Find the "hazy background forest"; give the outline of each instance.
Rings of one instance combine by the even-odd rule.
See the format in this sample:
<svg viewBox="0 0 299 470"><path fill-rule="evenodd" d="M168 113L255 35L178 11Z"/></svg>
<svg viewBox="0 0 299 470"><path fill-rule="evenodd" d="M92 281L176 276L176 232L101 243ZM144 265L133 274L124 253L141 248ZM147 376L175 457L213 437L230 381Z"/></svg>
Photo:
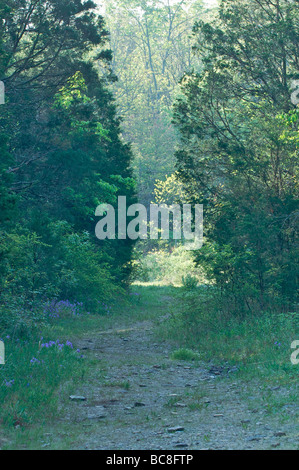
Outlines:
<svg viewBox="0 0 299 470"><path fill-rule="evenodd" d="M180 347L204 351L208 360L245 362L268 358L275 351L277 362L273 369L291 383L295 380L294 370L289 363L290 344L298 327L298 174L299 110L293 85L299 78L299 0L98 0L0 0L0 80L5 84L5 104L0 106L0 337L5 343L10 361L0 369L0 398L6 404L0 411L2 425L19 426L31 422L33 414L48 402L56 410L53 399L60 384L82 371L82 354L74 351L70 337L74 321L84 329L90 323L93 329L104 319L110 327L122 313L136 311L165 289L175 310L160 327L159 334L178 343ZM128 205L139 202L147 207L152 203L204 204L204 247L192 253L175 241L97 240L95 236L95 208L105 202L116 207L118 196L127 196ZM43 364L42 354L46 363L31 374L32 364ZM28 374L37 385L33 392L29 385ZM47 366L46 353L51 359L51 366ZM276 349L283 341L285 349Z"/></svg>
<svg viewBox="0 0 299 470"><path fill-rule="evenodd" d="M112 69L118 79L112 88L118 104L119 113L123 120L122 131L125 140L131 142L134 155L133 168L137 186L138 200L147 207L153 202L169 204L186 201L183 197L184 189L176 174L176 159L175 154L179 141L179 133L173 122L173 105L180 95L180 81L184 74L201 68L201 59L192 49L194 44L193 29L195 21L199 18L211 18L213 13L206 8L216 7L217 1L195 1L105 2L102 8L111 36L111 43L113 54ZM155 244L152 240L149 244L142 242L136 246L134 256L137 271L136 278L140 281L160 282L180 284L183 276L189 273L202 279L200 270L195 267L192 256L182 247L160 242Z"/></svg>
<svg viewBox="0 0 299 470"><path fill-rule="evenodd" d="M134 174L138 185L138 199L142 204L184 202L205 203L205 248L195 256L200 265L205 267L205 276L239 299L249 310L257 298L262 309L267 302L280 304L295 300L298 256L295 234L298 220L297 152L296 131L298 113L291 99L292 81L298 77L297 55L298 51L298 14L296 2L278 2L276 6L269 2L223 2L220 21L214 21L216 9L205 9L216 2L190 1L117 2L109 1L103 4L113 51L112 69L118 79L113 88L123 122L123 135L126 141L132 142ZM149 281L160 280L180 282L187 270L194 272L191 258L179 247L147 246L143 243L136 255L140 266L139 277ZM276 18L277 24L270 23Z"/></svg>

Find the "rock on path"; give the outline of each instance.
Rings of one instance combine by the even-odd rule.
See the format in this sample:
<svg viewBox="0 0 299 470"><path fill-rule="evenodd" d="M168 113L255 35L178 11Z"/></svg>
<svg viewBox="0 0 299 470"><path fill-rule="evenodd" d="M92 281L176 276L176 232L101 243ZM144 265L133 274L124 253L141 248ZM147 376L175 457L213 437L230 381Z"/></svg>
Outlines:
<svg viewBox="0 0 299 470"><path fill-rule="evenodd" d="M153 327L148 321L127 329L95 333L93 337L80 341L79 348L98 362L99 366L93 369L73 393L74 397L85 397L85 401L77 400L61 402L61 417L52 433L54 445L57 434L63 435L65 423L72 433L71 449L133 450L209 449L291 449L296 447L295 431L288 422L281 423L278 415L267 415L256 385L250 391L251 395L248 399L248 389L251 385L238 380L238 374L229 374L219 370L219 374L211 376L211 370L216 371L210 365L172 361L170 357L172 349L168 343L157 343L153 336ZM282 393L278 390L272 393Z"/></svg>

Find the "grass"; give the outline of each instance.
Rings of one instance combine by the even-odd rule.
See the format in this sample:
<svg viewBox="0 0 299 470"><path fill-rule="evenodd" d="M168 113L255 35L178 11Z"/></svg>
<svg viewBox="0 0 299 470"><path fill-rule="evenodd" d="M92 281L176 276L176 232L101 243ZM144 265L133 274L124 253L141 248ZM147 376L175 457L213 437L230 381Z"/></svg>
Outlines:
<svg viewBox="0 0 299 470"><path fill-rule="evenodd" d="M215 299L210 300L207 286L194 290L186 295L184 289L172 289L174 299L170 317L160 325L158 335L180 348L173 353L173 358L181 360L192 360L193 355L198 354L201 360L216 365L228 364L232 366L237 366L241 372L253 377L264 376L266 383L277 380L281 383L286 383L297 380L298 366L291 364L291 343L299 337L298 323L298 314L293 313L283 314L258 312L242 317L227 315L217 305Z"/></svg>
<svg viewBox="0 0 299 470"><path fill-rule="evenodd" d="M180 396L176 397L170 397L168 401L165 406L171 408L175 407L178 404L176 403L180 403L182 399L182 397L178 397Z"/></svg>
<svg viewBox="0 0 299 470"><path fill-rule="evenodd" d="M298 378L298 366L291 365L291 343L298 338L298 316L294 314L256 314L242 318L225 315L215 307L216 300L211 301L208 287L197 288L187 295L183 288L171 286L147 285L133 285L131 295L116 304L109 316L90 315L74 318L63 318L41 326L38 332L23 340L5 338L3 331L0 336L4 338L6 349L6 365L0 367L0 447L5 448L7 438L14 444L7 444L8 448L19 448L33 441L37 442L38 432L56 421L58 414L58 408L71 393L99 364L92 359L92 354L77 352L75 345L79 339L91 337L96 333L134 326L137 322L151 320L156 326L156 334L159 338L172 342L174 350L171 359L181 361L195 361L196 368L198 359L209 364L236 365L240 371L231 375L230 380L239 380L252 385L239 393L246 395L259 382L260 399L267 414L280 414L287 419L286 407L296 402L296 386ZM187 400L190 411L201 410L205 405L200 394ZM125 381L106 385L129 389L130 383ZM66 440L72 438L66 433L65 438L61 436L60 448L70 447ZM272 394L270 388L279 385L282 389L281 395ZM169 400L168 406L173 407L179 399L175 398ZM41 346L51 341L56 342L49 348ZM105 373L99 380L105 385ZM255 403L248 400L249 406L255 407ZM110 366L101 363L101 369ZM74 346L67 345L67 341L73 342ZM62 349L58 344L65 344Z"/></svg>
<svg viewBox="0 0 299 470"><path fill-rule="evenodd" d="M109 382L104 382L103 385L104 386L111 388L121 388L125 390L129 390L131 387L131 385L129 381L118 381L114 382L108 381Z"/></svg>
<svg viewBox="0 0 299 470"><path fill-rule="evenodd" d="M173 360L186 361L190 362L199 360L200 357L198 352L195 352L189 349L184 348L180 348L172 353L171 357Z"/></svg>
<svg viewBox="0 0 299 470"><path fill-rule="evenodd" d="M88 353L76 351L77 340L92 336L95 331L104 333L116 329L124 329L138 321L159 318L165 313L163 304L156 306L157 290L160 298L168 293L168 288L151 287L144 289L134 285L131 294L113 306L111 314L103 316L95 315L84 315L72 318L68 316L42 323L39 328L27 333L25 339L11 338L2 330L0 336L4 339L6 352L6 364L0 366L0 447L3 431L6 436L12 430L27 434L32 430L52 421L57 417L59 404L78 383L82 382L87 371L91 370L95 365ZM128 380L114 385L128 390L130 386ZM51 344L51 347L43 347L44 344ZM68 347L68 342L74 343ZM102 380L104 386L104 376Z"/></svg>
<svg viewBox="0 0 299 470"><path fill-rule="evenodd" d="M84 377L86 365L85 361L81 354L74 349L70 342L57 341L57 337L50 337L39 341L38 339L22 340L15 342L9 338L5 339L6 353L6 364L0 368L0 398L1 402L0 417L1 425L6 428L19 427L25 428L40 418L47 419L53 418L56 414L61 384L69 380L73 382ZM45 344L49 345L49 347L42 346Z"/></svg>
<svg viewBox="0 0 299 470"><path fill-rule="evenodd" d="M74 318L63 318L47 323L42 323L39 329L28 333L25 339L11 338L2 331L0 336L4 337L6 357L6 363L0 367L0 426L5 435L10 435L12 431L17 429L26 434L29 430L53 421L58 416L58 407L61 401L67 400L72 391L84 380L85 375L94 365L94 361L83 351L77 350L76 343L79 339L96 330L107 329L114 324L111 318L92 315ZM20 433L20 442L23 440Z"/></svg>

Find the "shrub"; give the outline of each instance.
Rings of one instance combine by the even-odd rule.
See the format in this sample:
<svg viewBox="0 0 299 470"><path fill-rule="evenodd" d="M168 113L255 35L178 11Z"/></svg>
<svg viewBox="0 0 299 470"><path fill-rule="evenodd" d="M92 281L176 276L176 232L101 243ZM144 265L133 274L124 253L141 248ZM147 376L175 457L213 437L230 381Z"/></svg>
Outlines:
<svg viewBox="0 0 299 470"><path fill-rule="evenodd" d="M183 287L188 290L190 290L195 289L198 285L198 278L195 277L189 274L185 276L183 276L182 281Z"/></svg>
<svg viewBox="0 0 299 470"><path fill-rule="evenodd" d="M187 274L197 279L197 283L204 280L201 269L196 268L191 251L185 250L184 246L178 246L173 249L162 249L151 251L144 256L140 255L141 261L138 262L135 278L139 281L146 282L150 282L157 281L165 283L172 283L177 285L181 285L183 277Z"/></svg>
<svg viewBox="0 0 299 470"><path fill-rule="evenodd" d="M189 349L182 348L178 350L173 352L171 356L171 358L175 360L188 361L192 361L199 360L199 354Z"/></svg>

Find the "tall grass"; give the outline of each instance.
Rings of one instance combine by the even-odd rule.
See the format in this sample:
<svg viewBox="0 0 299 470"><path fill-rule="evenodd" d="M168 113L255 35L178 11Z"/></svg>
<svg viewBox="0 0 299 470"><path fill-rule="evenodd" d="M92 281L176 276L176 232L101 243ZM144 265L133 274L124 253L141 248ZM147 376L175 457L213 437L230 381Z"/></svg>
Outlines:
<svg viewBox="0 0 299 470"><path fill-rule="evenodd" d="M198 288L188 289L181 288L176 290L175 299L171 308L171 316L160 326L159 334L175 343L178 347L191 349L198 352L202 360L218 364L229 363L237 366L242 370L256 374L260 373L284 378L296 376L298 372L297 368L291 363L291 343L299 337L299 314L294 312L280 313L276 311L268 312L255 311L250 314L239 316L230 312L229 308L214 287L203 286Z"/></svg>
<svg viewBox="0 0 299 470"><path fill-rule="evenodd" d="M52 341L46 339L14 340L7 336L4 340L6 351L6 364L0 367L0 399L1 403L0 414L0 424L6 427L25 427L39 419L48 419L56 414L59 395L59 386L69 379L73 381L84 374L84 360L79 350L74 350L71 341L63 342L56 339Z"/></svg>

